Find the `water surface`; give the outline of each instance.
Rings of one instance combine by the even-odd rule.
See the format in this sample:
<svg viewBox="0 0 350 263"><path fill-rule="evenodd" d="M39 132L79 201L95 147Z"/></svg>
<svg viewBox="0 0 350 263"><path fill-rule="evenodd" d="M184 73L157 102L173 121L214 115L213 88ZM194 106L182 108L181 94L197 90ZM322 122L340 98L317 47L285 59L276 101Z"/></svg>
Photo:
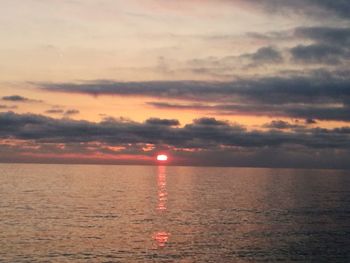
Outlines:
<svg viewBox="0 0 350 263"><path fill-rule="evenodd" d="M350 262L350 177L348 171L235 168L209 168L150 166L123 166L0 164L0 262L273 262L277 261L294 262Z"/></svg>

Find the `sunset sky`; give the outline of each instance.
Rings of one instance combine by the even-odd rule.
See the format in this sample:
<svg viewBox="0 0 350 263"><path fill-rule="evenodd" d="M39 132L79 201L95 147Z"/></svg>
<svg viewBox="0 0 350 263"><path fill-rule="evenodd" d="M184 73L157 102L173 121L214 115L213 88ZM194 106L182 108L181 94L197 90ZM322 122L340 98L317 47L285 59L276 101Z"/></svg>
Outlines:
<svg viewBox="0 0 350 263"><path fill-rule="evenodd" d="M350 1L343 0L112 0L2 0L0 11L0 162L35 162L133 164L153 164L157 153L167 153L171 164L182 165L350 168Z"/></svg>

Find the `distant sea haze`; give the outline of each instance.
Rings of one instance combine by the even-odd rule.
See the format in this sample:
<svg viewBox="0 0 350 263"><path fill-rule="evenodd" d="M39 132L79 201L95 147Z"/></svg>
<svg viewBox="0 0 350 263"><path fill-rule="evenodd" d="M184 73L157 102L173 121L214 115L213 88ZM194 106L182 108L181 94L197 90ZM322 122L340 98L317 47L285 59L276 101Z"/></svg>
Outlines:
<svg viewBox="0 0 350 263"><path fill-rule="evenodd" d="M263 169L259 168L221 168L162 166L60 165L38 164L0 164L0 262L231 262L350 262L350 173L345 170Z"/></svg>

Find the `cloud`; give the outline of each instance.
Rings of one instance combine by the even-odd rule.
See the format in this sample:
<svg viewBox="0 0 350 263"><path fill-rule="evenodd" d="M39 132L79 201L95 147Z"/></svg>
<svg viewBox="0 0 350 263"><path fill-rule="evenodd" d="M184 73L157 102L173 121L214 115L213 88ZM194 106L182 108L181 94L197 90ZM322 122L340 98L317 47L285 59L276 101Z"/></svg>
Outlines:
<svg viewBox="0 0 350 263"><path fill-rule="evenodd" d="M2 100L6 101L15 102L32 102L39 103L43 102L41 100L37 100L31 99L18 95L12 95L10 96L6 96L2 97Z"/></svg>
<svg viewBox="0 0 350 263"><path fill-rule="evenodd" d="M101 81L82 83L44 83L38 84L42 89L55 92L74 93L97 95L110 95L139 96L191 100L214 101L235 101L240 100L267 103L281 104L294 102L303 103L322 101L335 101L340 102L349 101L350 97L350 78L345 78L341 76L329 74L316 74L306 77L300 76L255 78L241 79L230 82L219 82L179 81L163 81L129 82Z"/></svg>
<svg viewBox="0 0 350 263"><path fill-rule="evenodd" d="M145 121L146 124L154 125L169 126L176 126L180 125L180 122L178 120L174 119L164 119L154 118L150 118Z"/></svg>
<svg viewBox="0 0 350 263"><path fill-rule="evenodd" d="M64 110L62 109L52 109L45 111L45 113L50 114L63 114L64 112Z"/></svg>
<svg viewBox="0 0 350 263"><path fill-rule="evenodd" d="M67 116L75 115L80 113L80 111L75 109L66 110L58 108L55 108L45 111L45 113L50 114L61 114Z"/></svg>
<svg viewBox="0 0 350 263"><path fill-rule="evenodd" d="M249 67L250 69L275 65L284 62L284 58L282 52L278 48L271 46L264 46L259 48L254 52L249 53L245 53L238 55L231 55L220 57L210 56L205 58L201 58L191 59L187 61L187 65L188 65L192 73L201 74L208 74L214 76L226 77L229 76L232 78L234 70L242 70L246 71ZM231 42L230 39L226 41ZM252 36L248 36L249 38Z"/></svg>
<svg viewBox="0 0 350 263"><path fill-rule="evenodd" d="M253 62L260 64L271 63L278 63L283 61L283 58L281 54L276 48L270 47L263 47L259 49L254 53L247 55L241 55L244 57L252 58Z"/></svg>
<svg viewBox="0 0 350 263"><path fill-rule="evenodd" d="M196 103L184 104L161 102L148 102L147 104L160 109L194 110L208 112L208 113L226 115L243 115L258 116L281 117L299 118L308 120L315 123L315 119L322 120L350 121L350 107L346 105L338 105L336 106L327 104L325 105L313 105L311 101L310 104L306 105L302 103L291 103L284 105L277 104L277 105L270 104L242 103L228 104L222 103L212 104Z"/></svg>
<svg viewBox="0 0 350 263"><path fill-rule="evenodd" d="M196 126L227 126L229 125L227 121L215 120L217 119L208 117L204 117L199 119L194 119L193 122Z"/></svg>
<svg viewBox="0 0 350 263"><path fill-rule="evenodd" d="M300 15L307 16L312 16L316 18L321 18L327 15L331 15L337 17L345 19L350 19L350 5L349 1L345 0L336 0L338 1L330 0L267 0L263 1L255 0L248 0L247 2L251 3L258 7L263 8L266 12L271 13L281 13L283 14L287 12Z"/></svg>
<svg viewBox="0 0 350 263"><path fill-rule="evenodd" d="M315 150L319 153L317 158L325 159L331 151L337 157L339 162L350 155L350 127L344 127L328 129L300 127L291 131L287 129L270 129L263 131L254 130L250 131L237 124L231 124L226 121L208 117L194 120L193 122L182 127L154 124L155 119L158 124L160 119L154 118L142 123L108 118L98 123L68 119L55 119L41 115L8 112L0 114L0 148L8 153L13 152L13 157L27 155L32 157L39 156L44 159L46 152L58 158L69 155L75 160L87 158L91 160L104 158L104 156L111 161L111 156L126 155L139 155L150 156L160 147L172 152L178 157L177 164L231 165L236 164L244 165L248 163L254 166L263 164L262 159L269 166L289 165L288 158L298 158L307 154L307 160L312 160ZM284 162L273 157L277 151L280 156L285 156ZM216 158L216 156L224 154L224 158ZM328 162L328 166L335 163ZM3 158L0 150L0 159ZM10 142L12 148L8 147Z"/></svg>
<svg viewBox="0 0 350 263"><path fill-rule="evenodd" d="M303 128L304 126L296 124L293 124L285 121L279 120L273 120L273 121L269 123L264 125L263 127L271 129L281 129L279 130L290 129Z"/></svg>
<svg viewBox="0 0 350 263"><path fill-rule="evenodd" d="M232 114L280 117L284 116L296 118L327 120L350 120L350 79L345 72L338 72L316 71L308 76L293 75L285 77L272 77L241 79L229 82L170 81L128 82L100 81L84 83L49 83L39 84L42 89L58 92L98 95L141 96L168 99L180 99L187 103L176 104L167 102L150 102L152 106L160 108L187 109L195 109L223 114Z"/></svg>
<svg viewBox="0 0 350 263"><path fill-rule="evenodd" d="M316 120L309 118L305 120L305 123L308 124L315 124L318 122Z"/></svg>
<svg viewBox="0 0 350 263"><path fill-rule="evenodd" d="M0 113L0 137L4 139L13 138L19 139L61 143L72 142L76 142L99 141L109 143L140 143L163 144L179 147L193 147L193 143L198 147L206 148L209 145L228 145L246 147L279 146L286 144L299 144L308 147L328 147L345 148L350 147L350 141L347 141L348 137L344 137L342 142L339 141L339 136L347 135L347 130L332 129L334 130L309 129L304 133L298 134L294 133L267 131L248 131L242 126L224 121L213 118L203 118L197 119L181 128L173 128L169 125L153 125L146 121L145 123L130 122L126 122L110 119L98 123L68 119L55 119L41 115L27 114L18 114L11 112ZM324 136L323 140L317 140L318 135ZM154 118L152 122L161 119Z"/></svg>
<svg viewBox="0 0 350 263"><path fill-rule="evenodd" d="M335 46L345 46L349 44L350 44L350 28L348 27L318 27L314 26L316 27L297 27L294 31L294 36L296 37L313 40L319 43L322 43Z"/></svg>
<svg viewBox="0 0 350 263"><path fill-rule="evenodd" d="M305 66L314 66L318 65L326 68L329 66L337 66L341 67L350 62L350 28L342 26L336 27L322 27L318 26L308 27L297 27L289 30L275 31L263 33L250 32L245 34L245 42L249 39L256 41L258 47L256 51L251 53L245 53L238 55L228 55L220 57L214 56L193 59L186 61L192 73L224 78L231 77L244 76L249 77L252 73L257 75L257 68L269 69L265 74L276 75L277 65L288 70L291 67L298 67L299 73L305 73L305 68L300 69L301 64L305 64ZM228 36L226 39L228 45L233 41ZM259 42L264 45L259 47Z"/></svg>
<svg viewBox="0 0 350 263"><path fill-rule="evenodd" d="M300 61L308 63L318 63L335 64L339 63L340 59L344 57L347 53L345 51L339 48L333 46L319 45L313 44L315 45L307 45L309 46L301 45L297 46L291 49L291 54L292 52L293 57L296 61Z"/></svg>
<svg viewBox="0 0 350 263"><path fill-rule="evenodd" d="M350 58L350 53L348 50L335 46L319 44L313 44L311 45L299 45L295 47L290 50L294 60L298 62L311 63L339 64L341 60Z"/></svg>
<svg viewBox="0 0 350 263"><path fill-rule="evenodd" d="M75 109L71 109L66 111L65 110L64 115L70 116L68 115L75 115L80 113L80 111Z"/></svg>

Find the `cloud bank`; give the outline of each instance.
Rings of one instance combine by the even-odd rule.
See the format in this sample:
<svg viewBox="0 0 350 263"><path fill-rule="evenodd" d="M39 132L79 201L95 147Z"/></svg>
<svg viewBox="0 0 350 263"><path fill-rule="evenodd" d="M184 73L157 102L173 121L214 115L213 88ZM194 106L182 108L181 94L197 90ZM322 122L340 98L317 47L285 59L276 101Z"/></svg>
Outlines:
<svg viewBox="0 0 350 263"><path fill-rule="evenodd" d="M317 152L321 155L317 158L324 158L330 151L341 159L350 151L350 127L331 129L314 128L303 125L291 125L286 123L274 122L267 126L268 130L247 130L244 126L213 118L202 118L193 120L193 122L182 127L177 127L179 121L165 119L151 118L142 123L130 121L123 121L109 118L98 123L68 119L55 119L41 115L27 114L17 114L12 112L0 113L0 137L2 142L10 140L32 143L31 154L44 154L46 145L51 145L51 153L62 154L69 145L75 145L76 154L90 154L93 147L93 153L106 154L105 149L109 150L108 154L142 154L146 156L152 156L157 149L166 149L178 156L188 156L184 160L178 159L176 164L195 164L200 160L204 162L203 156L215 155L219 152L230 155L234 154L241 159L247 154L251 157L257 156L263 152L283 152L287 155L299 154L308 155L312 152ZM222 166L236 164L236 160L223 158ZM280 165L274 162L275 155L271 155L268 164ZM255 166L260 163L251 161L251 165ZM21 148L22 143L15 147ZM328 167L332 164L327 161ZM22 153L27 151L22 148ZM192 152L189 157L187 152Z"/></svg>

